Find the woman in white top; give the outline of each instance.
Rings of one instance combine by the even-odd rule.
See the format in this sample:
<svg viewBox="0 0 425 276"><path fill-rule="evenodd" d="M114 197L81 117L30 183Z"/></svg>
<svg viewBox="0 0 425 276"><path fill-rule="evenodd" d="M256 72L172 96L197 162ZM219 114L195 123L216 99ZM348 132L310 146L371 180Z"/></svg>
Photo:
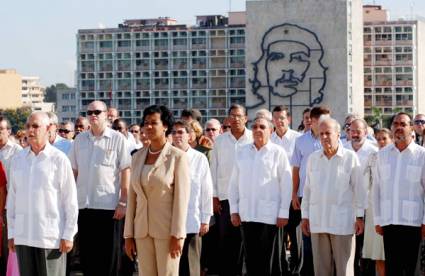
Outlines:
<svg viewBox="0 0 425 276"><path fill-rule="evenodd" d="M366 211L366 222L364 238L363 254L363 258L375 260L376 266L377 271L379 276L385 276L385 257L384 250L383 237L377 234L375 230L375 226L373 220L372 192L371 192L374 179L374 175L376 175L376 163L377 153L370 155L369 163L366 169L365 173L370 174L369 191L369 207ZM379 149L381 149L388 145L392 143L392 136L390 130L383 128L378 131L376 135L376 139L378 143Z"/></svg>

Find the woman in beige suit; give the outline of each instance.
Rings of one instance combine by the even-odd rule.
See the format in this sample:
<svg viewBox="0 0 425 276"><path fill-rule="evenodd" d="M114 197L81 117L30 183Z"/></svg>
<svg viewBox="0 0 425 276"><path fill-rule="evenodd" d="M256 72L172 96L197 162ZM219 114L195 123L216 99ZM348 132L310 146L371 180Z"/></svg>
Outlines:
<svg viewBox="0 0 425 276"><path fill-rule="evenodd" d="M186 221L188 204L190 193L190 183L189 164L185 153L169 144L166 138L172 127L173 122L171 113L165 106L150 106L143 111L143 128L151 143L149 147L141 149L133 155L131 176L124 232L126 253L132 260L136 254L139 261L139 275L148 276L167 276L178 275L178 265L183 246L184 239L186 235Z"/></svg>

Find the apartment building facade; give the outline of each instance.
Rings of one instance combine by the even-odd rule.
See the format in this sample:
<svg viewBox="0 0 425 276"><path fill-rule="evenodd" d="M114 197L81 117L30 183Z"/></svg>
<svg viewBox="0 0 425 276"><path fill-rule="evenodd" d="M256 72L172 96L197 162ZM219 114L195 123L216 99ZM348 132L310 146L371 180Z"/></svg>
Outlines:
<svg viewBox="0 0 425 276"><path fill-rule="evenodd" d="M425 61L424 57L425 49L425 33L424 22L413 20L402 20L392 21L388 20L388 13L380 6L364 6L364 96L365 116L372 115L377 112L387 117L399 111L403 111L412 114L425 113L425 93L422 91L425 87Z"/></svg>
<svg viewBox="0 0 425 276"><path fill-rule="evenodd" d="M119 108L121 117L132 123L138 122L145 107L154 104L166 105L171 108L175 116L179 117L182 109L195 108L200 109L204 119L225 117L229 106L234 103L245 104L245 21L244 13L230 13L230 18L216 15L212 16L198 16L196 26L178 25L175 20L168 18L137 20L127 20L117 28L105 29L89 29L79 30L77 36L78 59L77 76L77 90L78 112L84 115L88 104L94 100L102 100L109 106Z"/></svg>
<svg viewBox="0 0 425 276"><path fill-rule="evenodd" d="M77 110L77 99L76 94L77 96L76 89L74 88L68 88L66 89L58 89L56 93L56 109L58 117L59 122L70 121L75 121L78 115Z"/></svg>
<svg viewBox="0 0 425 276"><path fill-rule="evenodd" d="M23 76L22 79L21 94L23 106L28 106L34 111L38 111L51 112L55 111L55 103L50 103L44 102L45 92L45 88L40 82L40 78L33 76Z"/></svg>

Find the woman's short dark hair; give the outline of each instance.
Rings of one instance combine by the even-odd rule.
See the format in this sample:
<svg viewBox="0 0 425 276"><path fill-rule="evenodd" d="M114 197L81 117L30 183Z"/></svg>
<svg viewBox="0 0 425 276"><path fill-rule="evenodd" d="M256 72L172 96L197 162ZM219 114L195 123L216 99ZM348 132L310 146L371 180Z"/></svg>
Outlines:
<svg viewBox="0 0 425 276"><path fill-rule="evenodd" d="M171 133L174 120L172 112L165 106L152 105L143 110L143 114L142 121L140 125L142 128L146 117L155 113L159 113L160 114L160 118L163 124L163 125L167 127L167 130L165 134L167 136Z"/></svg>

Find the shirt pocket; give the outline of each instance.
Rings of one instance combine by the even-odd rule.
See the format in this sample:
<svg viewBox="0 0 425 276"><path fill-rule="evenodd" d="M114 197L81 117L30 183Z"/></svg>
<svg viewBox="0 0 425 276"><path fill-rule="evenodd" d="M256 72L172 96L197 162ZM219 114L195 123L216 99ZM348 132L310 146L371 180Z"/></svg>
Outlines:
<svg viewBox="0 0 425 276"><path fill-rule="evenodd" d="M45 233L45 236L49 238L59 238L59 220L56 218L51 217L47 217L46 220L46 228L44 229Z"/></svg>
<svg viewBox="0 0 425 276"><path fill-rule="evenodd" d="M421 167L412 165L407 165L406 172L408 181L412 183L419 182L420 182L421 174Z"/></svg>
<svg viewBox="0 0 425 276"><path fill-rule="evenodd" d="M333 227L341 229L353 229L354 232L354 214L352 208L344 206L334 205L331 206L330 215L330 226Z"/></svg>
<svg viewBox="0 0 425 276"><path fill-rule="evenodd" d="M405 220L410 221L414 221L418 219L420 219L419 216L419 203L414 201L403 200L402 203L402 216Z"/></svg>
<svg viewBox="0 0 425 276"><path fill-rule="evenodd" d="M101 160L100 164L104 166L114 166L115 163L117 158L117 152L114 150L104 150L102 155L101 156Z"/></svg>
<svg viewBox="0 0 425 276"><path fill-rule="evenodd" d="M344 168L339 168L337 171L337 183L336 187L341 191L344 192L349 189L350 181L350 173L347 173Z"/></svg>

